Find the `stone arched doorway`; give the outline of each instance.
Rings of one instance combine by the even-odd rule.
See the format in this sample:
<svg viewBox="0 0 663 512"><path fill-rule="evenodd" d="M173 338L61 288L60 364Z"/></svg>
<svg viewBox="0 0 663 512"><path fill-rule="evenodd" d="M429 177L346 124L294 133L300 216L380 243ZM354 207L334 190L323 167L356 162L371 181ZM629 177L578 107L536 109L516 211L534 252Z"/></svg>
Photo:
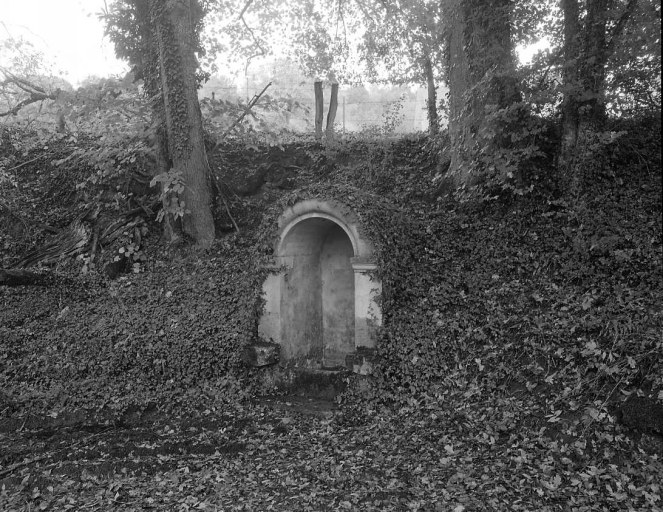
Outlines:
<svg viewBox="0 0 663 512"><path fill-rule="evenodd" d="M276 342L281 346L281 361L308 367L336 367L348 365L357 349L375 347L375 330L381 323L381 315L376 299L382 289L372 274L375 269L370 242L363 236L355 216L344 206L334 202L310 200L301 202L286 210L279 220L279 237L275 244L275 254L272 271L264 285L265 309L258 327L262 338Z"/></svg>

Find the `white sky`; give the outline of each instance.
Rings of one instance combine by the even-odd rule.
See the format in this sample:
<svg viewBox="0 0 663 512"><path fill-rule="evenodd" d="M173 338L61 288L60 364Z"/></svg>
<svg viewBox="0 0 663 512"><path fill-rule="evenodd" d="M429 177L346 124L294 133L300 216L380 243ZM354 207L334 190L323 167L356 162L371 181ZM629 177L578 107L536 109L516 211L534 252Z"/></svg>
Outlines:
<svg viewBox="0 0 663 512"><path fill-rule="evenodd" d="M116 59L111 43L103 37L103 25L96 15L104 7L104 0L0 0L0 42L9 35L16 37L22 36L34 44L36 48L44 53L48 63L52 63L54 74L61 76L75 86L88 76L104 76L125 74L128 69L127 64ZM531 47L526 49L520 48L518 52L521 61L528 62L535 49ZM539 45L548 46L544 42Z"/></svg>
<svg viewBox="0 0 663 512"><path fill-rule="evenodd" d="M103 37L103 23L97 19L96 14L101 11L104 4L103 0L0 0L0 41L8 37L7 31L14 37L22 36L34 44L36 48L44 53L48 62L53 64L53 73L62 76L75 86L85 78L92 75L103 76L125 73L128 68L126 64L117 60L110 42Z"/></svg>

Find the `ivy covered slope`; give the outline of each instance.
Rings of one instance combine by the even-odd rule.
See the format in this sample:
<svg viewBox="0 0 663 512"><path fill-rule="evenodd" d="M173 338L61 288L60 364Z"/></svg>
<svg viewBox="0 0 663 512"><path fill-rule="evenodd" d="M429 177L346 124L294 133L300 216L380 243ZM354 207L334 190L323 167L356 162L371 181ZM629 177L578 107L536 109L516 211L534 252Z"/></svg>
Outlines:
<svg viewBox="0 0 663 512"><path fill-rule="evenodd" d="M78 275L90 265L83 253L76 262L62 263L51 287L2 288L2 387L13 403L44 407L112 405L140 401L140 390L182 391L200 382L222 378L230 372L243 379L239 353L253 339L260 302L260 259L269 254L277 217L285 206L306 197L334 198L355 208L378 248L385 326L379 348L378 387L380 397L436 401L455 387L470 395L515 390L555 397L545 414L559 413L561 405L579 400L579 414L600 415L636 388L655 399L661 388L661 251L660 142L655 128L631 125L613 142L598 141L586 150L584 183L575 197L561 200L554 193L554 179L543 166L525 178L535 184L534 193L518 199L495 198L467 205L438 199L430 180L437 170L432 148L417 139L388 144L373 139L348 142L328 150L305 142L261 150L230 143L216 157L221 180L236 192L229 206L240 226L240 234L222 235L212 251L204 254L160 246L157 226L145 224L140 248L133 231L125 232L97 257L97 270ZM70 167L61 163L68 150L80 153L82 141L60 141L57 159L34 148L23 158L36 160L6 179L7 197L2 221L9 227L18 223L36 231L34 225L66 224L72 197L85 205L93 200L76 192L80 161ZM140 252L140 264L119 280L107 279L101 265L131 251ZM8 229L3 235L5 268L16 261L26 235ZM6 154L7 168L20 164L21 155ZM224 206L218 205L217 225L229 221ZM114 196L101 205L112 216ZM44 209L36 209L34 202L49 195Z"/></svg>
<svg viewBox="0 0 663 512"><path fill-rule="evenodd" d="M260 212L262 204L277 199L262 216L260 251L268 252L276 218L286 206L310 196L337 200L353 207L376 245L383 288L382 305L386 323L380 340L376 397L436 404L455 388L467 399L495 394L543 396L537 415L560 422L564 411L572 420L606 418L632 393L663 401L663 376L662 355L661 201L660 125L655 123L613 125L612 137L599 133L579 154L584 175L573 196L564 198L556 189L556 177L544 155L523 179L524 188L533 187L533 193L520 197L500 195L464 204L441 196L431 183L437 167L425 140L405 140L390 144L363 140L319 154L306 150L295 163L278 162L280 150L272 149L267 166L277 171L258 180L262 192L244 199L247 209ZM288 169L305 166L307 172L288 178ZM292 192L273 192L277 189L294 188Z"/></svg>
<svg viewBox="0 0 663 512"><path fill-rule="evenodd" d="M152 165L143 140L110 142L76 135L56 136L45 142L40 134L4 132L1 161L4 197L0 205L0 268L8 269L38 260L49 263L42 271L46 277L41 286L0 287L0 409L5 413L59 414L76 409L107 411L114 416L132 406L176 404L194 386L213 381L216 386L230 386L228 370L239 370L240 348L253 339L258 303L259 280L251 238L232 235L218 241L213 251L189 256L186 249L165 246L160 240L160 226L155 222L159 196L143 173ZM99 243L93 256L90 247L95 241ZM99 211L92 221L85 213Z"/></svg>
<svg viewBox="0 0 663 512"><path fill-rule="evenodd" d="M310 504L311 509L427 509L425 504L440 503L453 510L480 510L488 503L493 509L556 510L563 505L650 509L660 506L662 389L661 172L660 124L614 125L613 136L599 135L580 155L584 176L571 197L559 195L551 163L544 156L523 179L523 189L534 188L521 198L494 192L480 201L458 203L435 188L439 151L425 139L405 139L390 143L373 138L346 141L327 148L302 140L279 147L248 147L241 143L227 143L212 161L220 186L233 194L216 204L218 239L208 252L163 244L152 215L108 240L93 260L88 253L58 262L43 286L0 287L0 410L8 422L36 424L29 416L59 418L80 409L117 417L146 408L182 412L232 402L248 428L227 424L241 448L237 459L221 455L191 461L182 457L160 476L182 478L182 485L226 481L225 491L197 498L211 507L262 509L268 501L284 511L294 502ZM383 288L384 327L379 343L376 374L369 387L346 392L343 413L333 421L279 419L261 406L239 405L237 400L261 391L254 373L241 365L241 348L254 339L263 274L260 269L276 232L275 220L287 205L311 196L341 201L354 208L375 244ZM52 237L43 225L62 231L92 206L99 208L100 240L132 202L117 192L134 173L142 151L135 146L109 155L117 165L95 183L76 187L94 171L99 154L94 141L69 138L30 147L23 137L13 137L3 146L2 259L5 268L20 260L31 245L47 246ZM89 482L76 491L72 479L51 494L80 495L80 506L98 499L120 506ZM124 476L114 484L128 486L134 496L156 496L152 479ZM255 503L240 493L263 471ZM106 265L129 252L130 257L119 277ZM303 487L282 488L283 471ZM135 189L142 205L151 204L150 191ZM394 448L380 458L372 457L387 446ZM184 429L167 435L188 436ZM369 489L387 489L378 496Z"/></svg>
<svg viewBox="0 0 663 512"><path fill-rule="evenodd" d="M472 204L442 203L439 209L412 202L386 216L378 211L372 213L389 227L380 229L377 241L381 250L381 271L385 289L383 304L388 320L380 350L384 362L380 378L394 386L394 391L435 401L450 388L459 387L468 395L513 389L549 394L559 403L571 403L578 398L599 400L592 405L600 410L605 404L638 388L660 400L663 378L661 333L663 329L661 310L661 176L659 135L631 126L629 132L610 144L598 143L584 151L583 182L575 196L562 199L541 183L553 179L544 168L533 172L529 179L537 183L534 193L514 201L495 198Z"/></svg>

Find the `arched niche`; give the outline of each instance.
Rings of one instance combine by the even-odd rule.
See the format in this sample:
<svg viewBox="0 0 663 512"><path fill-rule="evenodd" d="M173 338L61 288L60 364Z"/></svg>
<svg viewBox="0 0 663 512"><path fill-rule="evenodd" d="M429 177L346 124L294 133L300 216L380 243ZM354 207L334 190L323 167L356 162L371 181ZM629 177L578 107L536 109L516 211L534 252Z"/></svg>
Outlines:
<svg viewBox="0 0 663 512"><path fill-rule="evenodd" d="M259 324L259 333L262 338L281 344L281 361L309 367L332 367L345 366L359 348L375 348L376 328L381 324L381 314L376 299L381 291L380 283L373 276L375 268L371 243L363 236L356 215L339 203L317 200L301 201L286 210L279 219L279 236L275 243L272 270L264 284L265 309Z"/></svg>

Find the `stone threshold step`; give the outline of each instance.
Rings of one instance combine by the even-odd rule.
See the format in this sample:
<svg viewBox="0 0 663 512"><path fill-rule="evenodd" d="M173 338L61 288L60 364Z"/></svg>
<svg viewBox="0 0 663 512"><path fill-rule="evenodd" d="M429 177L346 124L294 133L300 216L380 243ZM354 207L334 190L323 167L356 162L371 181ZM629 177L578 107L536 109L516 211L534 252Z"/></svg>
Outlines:
<svg viewBox="0 0 663 512"><path fill-rule="evenodd" d="M296 367L284 368L276 366L263 373L263 382L269 387L273 387L281 393L294 396L299 396L332 400L346 389L351 372L346 369L325 369Z"/></svg>

